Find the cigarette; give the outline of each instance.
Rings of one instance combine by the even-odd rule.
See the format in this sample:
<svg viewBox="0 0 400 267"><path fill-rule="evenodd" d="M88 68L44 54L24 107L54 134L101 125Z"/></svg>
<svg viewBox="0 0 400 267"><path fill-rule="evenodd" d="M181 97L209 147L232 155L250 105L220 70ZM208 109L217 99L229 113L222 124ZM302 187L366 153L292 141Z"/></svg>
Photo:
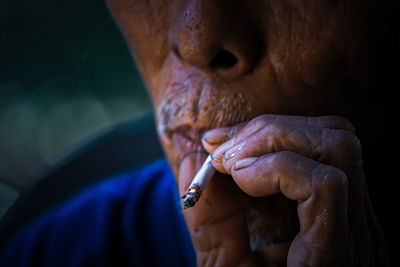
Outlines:
<svg viewBox="0 0 400 267"><path fill-rule="evenodd" d="M192 182L189 187L186 194L182 196L184 209L186 209L194 206L198 201L200 197L206 186L210 180L215 171L211 163L211 159L210 155L209 155L193 179Z"/></svg>

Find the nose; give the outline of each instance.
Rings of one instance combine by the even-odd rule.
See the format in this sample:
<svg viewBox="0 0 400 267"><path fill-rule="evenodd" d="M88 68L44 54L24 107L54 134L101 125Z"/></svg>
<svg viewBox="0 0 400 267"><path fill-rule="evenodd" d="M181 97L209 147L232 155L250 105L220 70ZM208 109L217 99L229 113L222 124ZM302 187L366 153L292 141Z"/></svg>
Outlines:
<svg viewBox="0 0 400 267"><path fill-rule="evenodd" d="M261 53L260 49L261 45L254 26L246 15L241 13L241 9L236 4L241 1L227 1L188 0L177 15L169 30L169 46L172 52L186 64L188 64L204 72L218 76L233 78L238 77L249 72L255 66L259 59Z"/></svg>

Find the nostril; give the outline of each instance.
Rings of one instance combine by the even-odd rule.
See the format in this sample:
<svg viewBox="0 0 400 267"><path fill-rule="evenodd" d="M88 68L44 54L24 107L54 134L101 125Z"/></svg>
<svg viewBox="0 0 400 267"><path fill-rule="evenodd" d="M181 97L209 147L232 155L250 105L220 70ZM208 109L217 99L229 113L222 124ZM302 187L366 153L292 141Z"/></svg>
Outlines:
<svg viewBox="0 0 400 267"><path fill-rule="evenodd" d="M229 68L234 66L237 62L238 61L235 55L230 52L226 50L222 49L223 50L220 50L212 60L210 63L210 66L215 69L216 68Z"/></svg>

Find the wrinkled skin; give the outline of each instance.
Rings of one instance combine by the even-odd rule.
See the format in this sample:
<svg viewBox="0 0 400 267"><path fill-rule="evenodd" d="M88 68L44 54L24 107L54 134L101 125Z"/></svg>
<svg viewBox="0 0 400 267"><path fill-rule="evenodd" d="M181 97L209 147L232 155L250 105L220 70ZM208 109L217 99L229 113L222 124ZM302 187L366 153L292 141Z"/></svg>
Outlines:
<svg viewBox="0 0 400 267"><path fill-rule="evenodd" d="M366 185L361 147L353 122L342 116L352 113L362 91L357 85L360 80L362 59L367 51L363 45L367 40L368 6L362 1L291 1L271 0L265 1L145 0L108 0L109 8L125 37L136 60L154 103L158 133L169 162L174 172L180 193L184 193L208 152L213 154L213 164L217 171L196 206L183 211L196 253L198 266L256 266L260 265L317 266L383 266L386 261L385 244L370 202Z"/></svg>

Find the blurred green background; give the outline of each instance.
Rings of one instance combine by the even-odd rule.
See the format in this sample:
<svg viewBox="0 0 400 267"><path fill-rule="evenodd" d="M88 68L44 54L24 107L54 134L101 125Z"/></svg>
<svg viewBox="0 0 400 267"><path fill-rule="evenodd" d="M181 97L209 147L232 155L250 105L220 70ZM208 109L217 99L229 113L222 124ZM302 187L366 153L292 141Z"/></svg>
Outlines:
<svg viewBox="0 0 400 267"><path fill-rule="evenodd" d="M39 166L51 166L64 152L89 136L102 129L110 127L122 120L140 115L151 110L151 103L139 74L123 39L109 14L104 0L60 0L54 1L0 0L0 196L0 216L6 209L10 201L17 196L17 191L9 190L11 185L19 188L29 183L29 178Z"/></svg>

